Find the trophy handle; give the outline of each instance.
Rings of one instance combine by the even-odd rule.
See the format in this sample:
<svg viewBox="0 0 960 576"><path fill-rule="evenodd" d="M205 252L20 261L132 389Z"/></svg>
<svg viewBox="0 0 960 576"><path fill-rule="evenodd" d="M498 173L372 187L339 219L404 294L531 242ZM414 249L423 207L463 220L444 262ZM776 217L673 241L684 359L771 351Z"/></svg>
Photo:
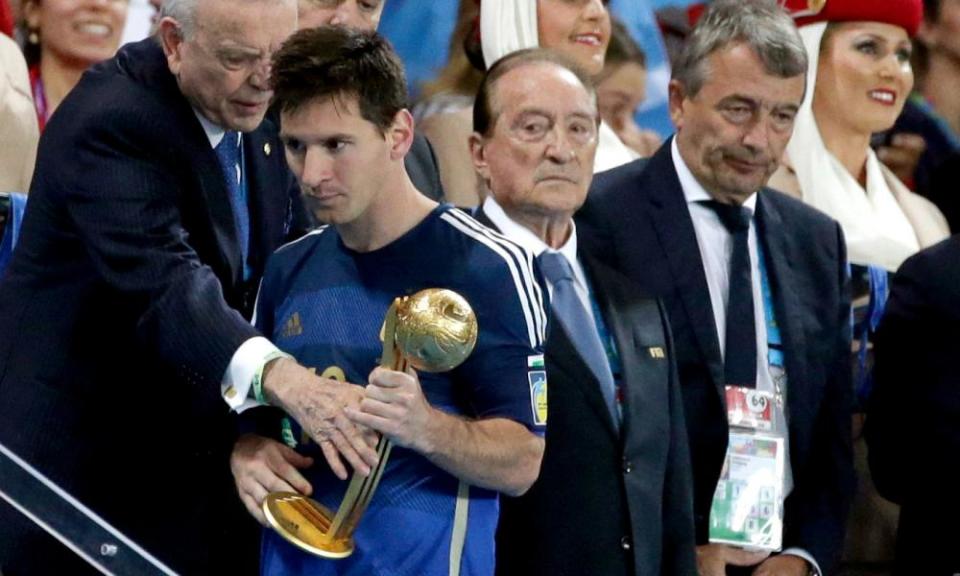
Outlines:
<svg viewBox="0 0 960 576"><path fill-rule="evenodd" d="M365 478L354 473L341 504L329 530L330 537L334 539L350 537L370 501L383 473L392 448L392 442L387 438L381 436L377 446L378 464ZM407 364L396 345L397 306L403 299L398 297L394 299L386 314L381 333L383 345L380 366L398 371L406 371Z"/></svg>

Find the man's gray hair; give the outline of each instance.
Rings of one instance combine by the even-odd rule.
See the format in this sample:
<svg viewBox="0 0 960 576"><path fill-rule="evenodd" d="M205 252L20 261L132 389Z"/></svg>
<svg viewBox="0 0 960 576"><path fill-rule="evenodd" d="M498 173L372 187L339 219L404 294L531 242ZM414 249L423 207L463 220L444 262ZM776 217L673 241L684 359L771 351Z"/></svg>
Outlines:
<svg viewBox="0 0 960 576"><path fill-rule="evenodd" d="M160 17L170 17L178 22L184 39L191 38L195 30L197 6L200 0L164 0L161 8Z"/></svg>
<svg viewBox="0 0 960 576"><path fill-rule="evenodd" d="M775 0L716 0L711 3L691 34L673 67L673 78L681 83L689 97L696 96L705 83L708 70L707 59L713 53L734 44L746 44L756 53L768 73L783 78L794 77L805 73L808 65L808 58L803 44L792 18Z"/></svg>
<svg viewBox="0 0 960 576"><path fill-rule="evenodd" d="M164 0L160 12L161 17L169 17L175 20L179 23L181 32L183 39L188 39L192 37L196 29L197 24L196 17L198 6L201 0ZM290 2L296 4L296 0L273 0L280 3ZM243 10L244 6L238 6L237 10Z"/></svg>

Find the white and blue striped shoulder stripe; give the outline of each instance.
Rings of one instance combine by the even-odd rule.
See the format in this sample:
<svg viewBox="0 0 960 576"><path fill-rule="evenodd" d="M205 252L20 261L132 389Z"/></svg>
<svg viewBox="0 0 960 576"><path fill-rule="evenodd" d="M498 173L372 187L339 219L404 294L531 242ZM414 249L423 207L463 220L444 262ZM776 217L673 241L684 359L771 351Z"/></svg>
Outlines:
<svg viewBox="0 0 960 576"><path fill-rule="evenodd" d="M321 234L329 228L329 225L324 225L308 232L303 236L280 246L273 252L276 253L288 247L298 243L307 238ZM250 323L255 326L257 319L257 311L259 307L260 294L262 290L263 278L261 278L258 285L257 294L254 303L253 314Z"/></svg>
<svg viewBox="0 0 960 576"><path fill-rule="evenodd" d="M542 292L533 272L533 254L498 233L481 224L458 209L451 209L442 215L441 219L450 224L460 232L484 245L504 260L514 282L527 326L530 345L535 348L543 345L545 339L546 321Z"/></svg>
<svg viewBox="0 0 960 576"><path fill-rule="evenodd" d="M328 225L322 225L309 231L302 236L296 239L286 243L278 247L275 252L279 252L289 247L299 243L304 240L311 237L319 235L326 231L330 226Z"/></svg>

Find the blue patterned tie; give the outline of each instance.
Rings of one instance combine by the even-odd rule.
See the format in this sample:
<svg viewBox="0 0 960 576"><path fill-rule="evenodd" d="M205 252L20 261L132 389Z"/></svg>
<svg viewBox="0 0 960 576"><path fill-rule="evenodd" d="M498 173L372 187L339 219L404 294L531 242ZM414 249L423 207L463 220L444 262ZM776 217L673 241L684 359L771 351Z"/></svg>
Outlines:
<svg viewBox="0 0 960 576"><path fill-rule="evenodd" d="M733 245L729 268L729 287L726 315L725 355L724 360L725 384L752 388L756 388L757 370L757 348L753 293L752 273L748 245L748 234L752 215L750 210L741 206L725 204L714 201L708 201L702 203L714 210L733 238Z"/></svg>
<svg viewBox="0 0 960 576"><path fill-rule="evenodd" d="M541 270L552 288L551 301L554 319L560 322L584 361L598 379L601 391L615 425L619 427L619 417L616 401L616 388L614 379L606 353L598 335L597 328L576 292L572 267L561 253L544 251L538 258Z"/></svg>
<svg viewBox="0 0 960 576"><path fill-rule="evenodd" d="M235 131L226 131L220 143L216 146L215 150L223 172L233 211L243 260L243 273L244 279L249 278L248 256L250 229L250 220L246 197L246 192L242 181L241 162L240 133Z"/></svg>

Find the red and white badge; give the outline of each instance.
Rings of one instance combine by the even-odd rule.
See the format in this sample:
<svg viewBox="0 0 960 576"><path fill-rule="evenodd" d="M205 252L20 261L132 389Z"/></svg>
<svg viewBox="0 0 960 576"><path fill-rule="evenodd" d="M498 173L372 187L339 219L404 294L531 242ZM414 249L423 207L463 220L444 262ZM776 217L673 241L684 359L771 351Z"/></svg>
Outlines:
<svg viewBox="0 0 960 576"><path fill-rule="evenodd" d="M732 427L748 428L753 430L770 431L774 426L774 397L772 393L736 386L725 386L728 424Z"/></svg>

